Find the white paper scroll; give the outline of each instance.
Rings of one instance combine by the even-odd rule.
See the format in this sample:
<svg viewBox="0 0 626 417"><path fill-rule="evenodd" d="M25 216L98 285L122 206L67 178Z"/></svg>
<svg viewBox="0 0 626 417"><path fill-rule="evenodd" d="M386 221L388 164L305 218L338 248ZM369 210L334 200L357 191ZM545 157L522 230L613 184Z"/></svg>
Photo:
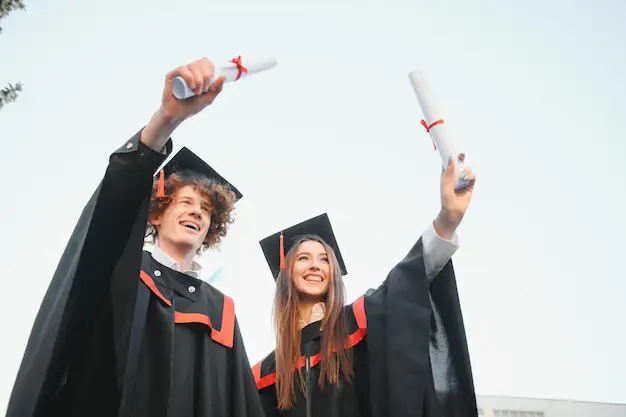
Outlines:
<svg viewBox="0 0 626 417"><path fill-rule="evenodd" d="M453 143L449 134L446 129L446 125L444 121L443 115L432 95L424 76L422 70L415 70L409 73L409 77L420 106L424 115L425 127L429 133L441 157L443 166L447 168L449 159L452 158L457 158L459 153ZM464 163L456 159L455 162L455 171L456 189L460 189L465 187L469 184L469 180L464 173Z"/></svg>
<svg viewBox="0 0 626 417"><path fill-rule="evenodd" d="M278 63L274 58L267 58L251 60L245 59L241 57L237 57L230 61L229 63L219 67L216 67L215 72L209 83L209 88L222 74L226 77L224 82L232 82L272 68ZM195 92L188 87L182 77L175 77L172 82L172 92L175 98L180 99L185 99L194 96Z"/></svg>

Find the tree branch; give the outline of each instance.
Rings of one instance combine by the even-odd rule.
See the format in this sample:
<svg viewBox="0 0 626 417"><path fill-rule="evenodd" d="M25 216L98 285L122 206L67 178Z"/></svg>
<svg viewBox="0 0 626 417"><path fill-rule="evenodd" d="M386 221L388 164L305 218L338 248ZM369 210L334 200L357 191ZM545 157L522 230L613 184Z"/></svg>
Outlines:
<svg viewBox="0 0 626 417"><path fill-rule="evenodd" d="M22 91L22 83L16 83L15 85L11 84L4 88L0 90L0 109L4 108L4 105L15 101L17 99L18 93Z"/></svg>
<svg viewBox="0 0 626 417"><path fill-rule="evenodd" d="M25 10L25 4L20 0L0 0L0 20L4 18L14 10ZM2 28L0 26L0 33L2 32Z"/></svg>
<svg viewBox="0 0 626 417"><path fill-rule="evenodd" d="M17 82L14 86L12 83L0 90L0 109L2 109L6 103L14 102L17 98L18 92L22 91L22 84ZM0 0L0 20L7 17L13 10L25 10L25 5L22 0ZM2 29L0 26L0 33L2 33Z"/></svg>

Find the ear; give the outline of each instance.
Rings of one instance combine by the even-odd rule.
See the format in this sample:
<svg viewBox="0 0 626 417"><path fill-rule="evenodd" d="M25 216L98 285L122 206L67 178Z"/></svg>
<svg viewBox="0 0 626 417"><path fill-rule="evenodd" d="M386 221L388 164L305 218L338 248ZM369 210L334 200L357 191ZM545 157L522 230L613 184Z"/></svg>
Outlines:
<svg viewBox="0 0 626 417"><path fill-rule="evenodd" d="M156 227L160 226L161 222L161 215L151 215L149 218L150 223L154 226Z"/></svg>

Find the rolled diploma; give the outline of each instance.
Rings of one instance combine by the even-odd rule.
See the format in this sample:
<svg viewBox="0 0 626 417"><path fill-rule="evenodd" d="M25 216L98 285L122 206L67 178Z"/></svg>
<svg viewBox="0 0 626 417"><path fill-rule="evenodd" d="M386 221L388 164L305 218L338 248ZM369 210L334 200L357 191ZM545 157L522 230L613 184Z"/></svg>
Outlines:
<svg viewBox="0 0 626 417"><path fill-rule="evenodd" d="M409 73L409 77L420 106L424 115L424 119L428 126L439 120L443 120L443 116L432 95L423 73L421 70L415 70ZM451 140L445 123L440 123L435 126L431 127L429 132L439 152L444 167L447 167L450 158L458 158L458 153ZM469 181L464 174L464 163L456 159L455 170L456 189L461 189L468 185Z"/></svg>
<svg viewBox="0 0 626 417"><path fill-rule="evenodd" d="M242 71L239 79L273 68L278 62L272 58L264 58L266 59L246 60L242 60L241 65L248 70L246 72ZM226 77L225 82L232 82L237 80L237 76L239 72L237 65L234 63L230 63L217 68L216 67L215 73L211 79L208 88L217 80L217 78L223 75ZM180 99L185 99L194 96L195 92L187 86L183 78L181 77L175 77L172 82L172 92L175 98Z"/></svg>

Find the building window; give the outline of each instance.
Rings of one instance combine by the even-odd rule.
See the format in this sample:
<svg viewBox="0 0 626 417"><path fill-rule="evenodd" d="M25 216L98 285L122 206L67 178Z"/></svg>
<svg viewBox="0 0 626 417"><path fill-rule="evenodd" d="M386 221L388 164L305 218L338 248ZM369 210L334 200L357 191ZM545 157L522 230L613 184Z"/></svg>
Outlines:
<svg viewBox="0 0 626 417"><path fill-rule="evenodd" d="M544 413L539 411L532 411L510 410L497 410L497 409L493 411L494 417L544 417Z"/></svg>

